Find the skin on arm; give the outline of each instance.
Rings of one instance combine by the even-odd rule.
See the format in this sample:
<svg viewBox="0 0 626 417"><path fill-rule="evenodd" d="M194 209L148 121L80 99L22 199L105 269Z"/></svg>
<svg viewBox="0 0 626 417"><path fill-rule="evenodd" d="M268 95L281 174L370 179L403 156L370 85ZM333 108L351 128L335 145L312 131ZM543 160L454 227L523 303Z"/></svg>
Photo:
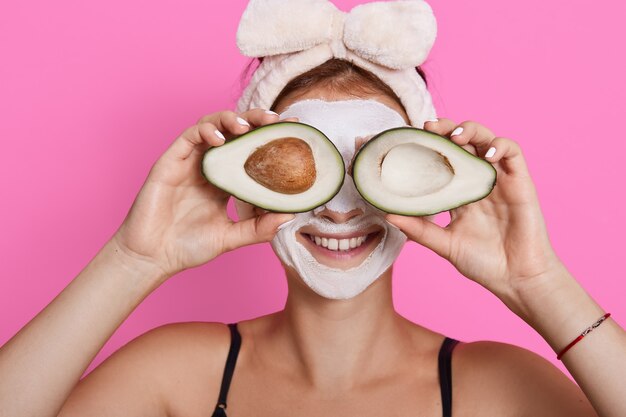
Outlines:
<svg viewBox="0 0 626 417"><path fill-rule="evenodd" d="M597 417L598 415L580 388L550 362L534 352L511 344L489 341L478 341L457 346L453 359L453 402L461 405L457 410L467 416L498 416L513 415L521 417L550 417L557 416L580 417ZM475 398L486 398L480 403L476 402Z"/></svg>
<svg viewBox="0 0 626 417"><path fill-rule="evenodd" d="M626 333L614 319L610 317L572 347L561 359L564 364L601 417L620 417L626 415L626 389L623 381L626 374ZM559 352L573 340L586 328L604 314L603 310L565 268L545 275L538 284L520 290L518 307L523 313L519 315L542 336L555 352Z"/></svg>
<svg viewBox="0 0 626 417"><path fill-rule="evenodd" d="M23 417L56 416L63 402L93 359L113 333L143 299L155 289L161 273L151 265L130 259L116 246L114 241L109 241L77 277L44 309L0 349L0 415Z"/></svg>
<svg viewBox="0 0 626 417"><path fill-rule="evenodd" d="M194 410L184 408L186 404L197 404L199 398L204 398L206 410L210 410L217 401L221 377L230 342L230 332L223 323L168 323L151 330L138 337L122 347L79 382L63 406L58 417L76 417L88 415L92 417L163 416L187 415L194 414ZM190 387L197 387L197 392L191 392Z"/></svg>

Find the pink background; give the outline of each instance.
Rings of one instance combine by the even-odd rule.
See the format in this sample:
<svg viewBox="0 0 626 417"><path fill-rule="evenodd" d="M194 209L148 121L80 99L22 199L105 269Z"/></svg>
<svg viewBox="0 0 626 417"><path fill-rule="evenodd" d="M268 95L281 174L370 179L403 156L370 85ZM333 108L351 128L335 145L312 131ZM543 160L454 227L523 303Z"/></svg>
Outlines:
<svg viewBox="0 0 626 417"><path fill-rule="evenodd" d="M0 207L0 346L10 338L52 300L81 271L122 222L153 163L185 128L195 123L202 115L232 107L240 89L239 77L248 60L235 49L235 30L247 1L69 1L59 2L35 1L5 2L0 11L0 118L2 203ZM535 179L550 235L559 256L592 296L620 323L626 311L623 265L625 153L624 112L626 62L623 57L625 2L605 1L601 6L575 0L507 2L496 0L455 1L430 0L439 22L439 36L425 68L440 116L460 121L471 119L521 143ZM173 278L149 296L119 328L90 366L89 371L127 341L163 323L184 321L239 321L282 309L287 290L280 265L268 244L243 248ZM396 263L394 293L397 310L411 320L463 341L486 339L516 344L537 352L565 370L545 341L487 290L458 274L446 261L410 242ZM346 11L359 1L336 1Z"/></svg>

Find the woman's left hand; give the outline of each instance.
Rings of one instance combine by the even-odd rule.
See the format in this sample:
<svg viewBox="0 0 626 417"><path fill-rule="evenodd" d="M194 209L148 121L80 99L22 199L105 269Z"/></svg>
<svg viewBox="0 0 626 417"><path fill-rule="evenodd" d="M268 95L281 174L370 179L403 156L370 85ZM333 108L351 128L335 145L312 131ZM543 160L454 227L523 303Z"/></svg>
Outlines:
<svg viewBox="0 0 626 417"><path fill-rule="evenodd" d="M520 290L534 284L534 279L561 269L562 265L551 247L535 190L519 145L512 140L495 136L489 129L475 122L467 121L458 125L446 118L436 122L427 122L425 129L447 137L459 127L463 128L462 133L450 137L453 142L478 156L483 157L494 166L497 172L497 182L491 193L481 200L452 210L450 223L445 227L440 227L427 217L413 217L387 214L387 220L398 227L411 239L431 249L451 262L463 275L485 287L501 299L510 307Z"/></svg>

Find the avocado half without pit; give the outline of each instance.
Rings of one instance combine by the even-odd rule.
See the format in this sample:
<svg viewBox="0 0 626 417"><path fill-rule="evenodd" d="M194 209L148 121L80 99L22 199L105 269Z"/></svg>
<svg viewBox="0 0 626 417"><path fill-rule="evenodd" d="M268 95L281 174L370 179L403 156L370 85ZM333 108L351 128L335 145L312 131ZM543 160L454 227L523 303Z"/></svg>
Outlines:
<svg viewBox="0 0 626 417"><path fill-rule="evenodd" d="M214 147L205 152L202 163L202 173L210 183L241 200L270 211L292 213L309 211L327 202L339 192L344 180L345 168L341 155L332 142L319 130L309 125L295 122L279 122L254 129L218 147Z"/></svg>
<svg viewBox="0 0 626 417"><path fill-rule="evenodd" d="M374 206L386 212L404 215L421 216L434 214L452 209L484 198L491 192L496 182L496 169L488 162L475 156L445 137L415 127L401 127L384 131L375 136L359 149L352 164L352 175L356 188L363 198Z"/></svg>

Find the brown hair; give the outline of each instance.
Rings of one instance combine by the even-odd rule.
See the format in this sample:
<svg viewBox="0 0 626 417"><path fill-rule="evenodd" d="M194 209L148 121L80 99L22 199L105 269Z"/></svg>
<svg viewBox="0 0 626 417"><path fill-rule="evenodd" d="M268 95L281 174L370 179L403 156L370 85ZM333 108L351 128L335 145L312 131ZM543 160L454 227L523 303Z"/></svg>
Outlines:
<svg viewBox="0 0 626 417"><path fill-rule="evenodd" d="M347 93L357 96L364 94L380 93L391 98L404 108L400 99L391 88L373 73L346 60L333 58L306 72L299 75L288 82L275 99L270 110L274 110L279 102L289 96L294 96L311 88L320 86L331 89L331 91ZM251 62L243 76L249 78L250 75L264 59L260 58ZM415 68L427 86L426 75L420 67Z"/></svg>

